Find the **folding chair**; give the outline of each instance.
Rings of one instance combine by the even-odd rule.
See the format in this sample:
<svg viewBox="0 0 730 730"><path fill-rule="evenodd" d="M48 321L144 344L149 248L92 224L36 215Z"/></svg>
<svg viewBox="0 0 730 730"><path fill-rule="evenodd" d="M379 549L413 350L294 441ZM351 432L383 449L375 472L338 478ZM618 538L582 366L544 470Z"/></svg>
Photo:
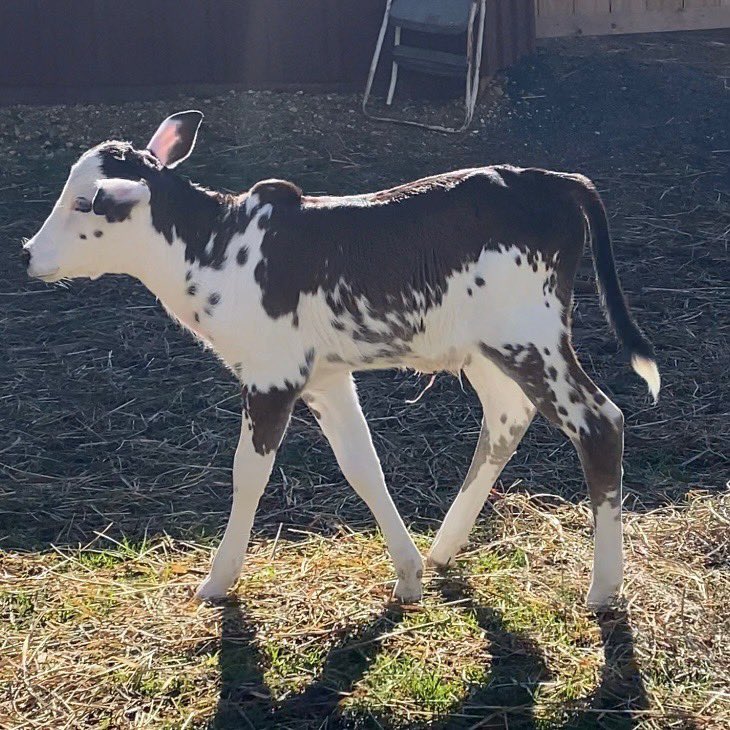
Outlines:
<svg viewBox="0 0 730 730"><path fill-rule="evenodd" d="M363 113L369 118L381 121L391 121L444 132L460 132L465 130L472 121L478 95L486 10L486 0L387 0L386 7L367 81L362 104ZM465 107L465 118L461 127L453 128L427 124L415 121L373 115L368 112L367 105L380 58L386 33L391 24L394 29L393 59L386 104L391 106L396 87L400 68L406 68L427 74L457 78L466 76ZM465 54L445 52L417 46L401 44L401 33L403 29L431 35L452 35L467 34ZM475 30L474 23L478 8L479 16L476 45L474 41Z"/></svg>

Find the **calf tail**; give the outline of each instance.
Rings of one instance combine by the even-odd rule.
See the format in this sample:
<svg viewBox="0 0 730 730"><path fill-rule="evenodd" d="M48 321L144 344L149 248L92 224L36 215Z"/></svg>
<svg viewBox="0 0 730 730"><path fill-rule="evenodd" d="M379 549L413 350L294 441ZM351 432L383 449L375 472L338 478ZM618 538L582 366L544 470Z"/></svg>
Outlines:
<svg viewBox="0 0 730 730"><path fill-rule="evenodd" d="M632 367L636 373L646 381L653 399L657 401L661 385L661 377L656 363L653 345L637 325L630 311L616 271L613 250L605 207L599 194L592 182L582 175L572 175L572 179L579 183L579 201L589 224L592 254L600 298L609 323L622 347L630 358Z"/></svg>

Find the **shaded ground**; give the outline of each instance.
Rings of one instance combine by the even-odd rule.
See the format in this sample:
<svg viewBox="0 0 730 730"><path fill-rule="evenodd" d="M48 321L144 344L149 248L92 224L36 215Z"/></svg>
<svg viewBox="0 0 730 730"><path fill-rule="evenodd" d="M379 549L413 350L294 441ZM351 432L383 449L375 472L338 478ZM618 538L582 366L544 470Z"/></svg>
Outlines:
<svg viewBox="0 0 730 730"><path fill-rule="evenodd" d="M238 422L238 403L231 376L163 315L151 296L132 280L112 278L55 288L25 280L16 251L20 236L31 235L48 212L78 151L110 135L145 142L160 119L176 107L199 105L207 114L197 153L185 166L186 174L212 185L240 189L268 175L292 178L310 192L374 189L449 168L501 161L581 171L598 181L612 216L619 271L640 322L656 342L664 378L663 399L657 408L650 407L642 384L622 362L599 309L589 273L581 284L575 318L577 348L590 373L611 393L628 416L626 478L630 506L650 505L676 498L693 486L722 487L727 464L728 410L728 270L730 107L727 33L691 35L555 42L509 73L502 96L489 95L479 115L485 122L466 136L450 137L364 122L352 97L234 93L220 98L96 107L2 109L0 230L8 267L0 275L0 333L7 353L0 366L5 389L1 404L4 545L76 543L111 522L126 534L217 530L229 503L228 474ZM445 375L415 407L403 404L423 384L414 375L386 373L361 376L360 389L391 488L407 520L430 525L442 516L468 463L480 420L474 397ZM257 523L318 525L368 517L345 484L307 412L299 410ZM556 491L570 497L584 494L576 458L562 436L537 423L502 479L505 486L520 479L519 489ZM34 530L17 518L26 513L33 504Z"/></svg>
<svg viewBox="0 0 730 730"><path fill-rule="evenodd" d="M484 97L474 130L457 138L364 122L355 97L256 93L140 104L0 109L0 242L6 265L0 273L0 336L2 340L0 415L0 548L10 551L86 544L98 531L139 542L145 534L200 541L219 532L228 513L230 468L238 424L238 397L232 377L165 316L151 296L134 282L116 277L55 287L25 280L18 254L18 240L33 233L52 207L71 163L82 150L107 137L131 138L142 145L167 113L194 105L207 113L197 152L184 166L185 174L212 186L242 190L263 177L289 177L309 192L358 192L461 166L501 162L581 171L597 181L611 214L619 272L639 321L656 343L665 384L661 402L652 407L642 384L623 363L598 307L588 263L578 288L574 339L585 367L623 409L627 417L626 462L627 507L638 512L682 501L688 492L699 489L719 495L728 479L728 378L730 183L730 35L724 31L692 34L553 41L511 71ZM456 492L478 433L479 414L474 395L444 375L417 405L405 405L426 382L411 374L384 373L359 377L360 391L391 490L405 520L420 532L435 528ZM338 534L343 523L354 529L372 527L371 517L344 482L311 417L301 408L296 414L255 525L260 534L298 541L301 528L326 536ZM551 494L573 501L583 498L582 478L573 451L561 435L537 421L502 478L498 492ZM727 568L727 554L713 544L706 549Z"/></svg>

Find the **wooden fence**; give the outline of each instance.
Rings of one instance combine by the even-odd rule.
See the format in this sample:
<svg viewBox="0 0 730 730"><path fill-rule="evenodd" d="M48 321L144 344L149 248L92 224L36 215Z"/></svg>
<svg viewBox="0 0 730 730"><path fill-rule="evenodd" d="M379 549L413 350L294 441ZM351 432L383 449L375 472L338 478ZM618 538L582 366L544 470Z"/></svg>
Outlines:
<svg viewBox="0 0 730 730"><path fill-rule="evenodd" d="M572 35L596 35L705 29L730 27L730 0L536 0L536 31L538 37L548 37Z"/></svg>
<svg viewBox="0 0 730 730"><path fill-rule="evenodd" d="M97 91L128 89L133 97L142 88L201 85L234 85L252 88L363 88L386 0L0 0L0 100L67 101L98 96ZM489 75L534 49L535 33L534 0L489 0L484 56L484 75Z"/></svg>

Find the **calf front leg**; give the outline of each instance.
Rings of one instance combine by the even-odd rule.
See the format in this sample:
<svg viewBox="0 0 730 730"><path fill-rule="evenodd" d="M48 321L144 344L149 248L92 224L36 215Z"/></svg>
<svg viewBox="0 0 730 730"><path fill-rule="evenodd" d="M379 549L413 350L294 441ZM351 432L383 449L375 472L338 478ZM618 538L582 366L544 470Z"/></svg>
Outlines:
<svg viewBox="0 0 730 730"><path fill-rule="evenodd" d="M226 530L215 556L208 576L198 589L196 596L199 600L210 600L223 597L239 577L246 552L257 505L270 477L276 452L285 433L294 403L299 393L295 388L290 387L282 389L273 388L263 394L253 387L243 387L244 401L241 432L233 463L233 503Z"/></svg>
<svg viewBox="0 0 730 730"><path fill-rule="evenodd" d="M421 598L421 584L423 572L423 560L411 538L387 490L379 459L373 445L369 429L361 409L351 374L345 373L328 376L324 379L308 385L303 397L313 413L330 444L340 467L346 479L371 510L385 537L398 577L393 596L404 602L414 602Z"/></svg>

